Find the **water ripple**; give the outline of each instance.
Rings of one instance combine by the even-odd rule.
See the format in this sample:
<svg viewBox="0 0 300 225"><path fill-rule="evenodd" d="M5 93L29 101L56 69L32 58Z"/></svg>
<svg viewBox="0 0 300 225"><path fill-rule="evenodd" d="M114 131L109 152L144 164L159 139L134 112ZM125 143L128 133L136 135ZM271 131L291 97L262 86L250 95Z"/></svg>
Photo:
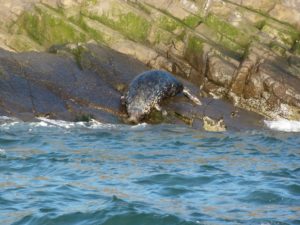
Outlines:
<svg viewBox="0 0 300 225"><path fill-rule="evenodd" d="M0 220L3 225L77 224L108 225L161 224L165 225L182 224L192 225L197 224L209 225L214 224L228 225L235 224L299 224L300 212L300 136L293 133L251 131L239 132L211 133L194 130L187 127L168 125L148 125L144 124L132 127L128 126L78 123L46 120L30 123L6 119L2 123L0 118Z"/></svg>

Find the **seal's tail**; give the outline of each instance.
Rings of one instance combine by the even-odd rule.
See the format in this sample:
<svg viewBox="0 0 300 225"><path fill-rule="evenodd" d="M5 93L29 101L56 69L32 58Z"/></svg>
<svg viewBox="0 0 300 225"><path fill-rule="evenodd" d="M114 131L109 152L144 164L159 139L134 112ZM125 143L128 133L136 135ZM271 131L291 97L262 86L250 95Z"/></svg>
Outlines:
<svg viewBox="0 0 300 225"><path fill-rule="evenodd" d="M186 88L184 88L182 92L183 92L184 95L196 104L198 105L202 105L201 101L195 96L190 93L190 92L191 91Z"/></svg>

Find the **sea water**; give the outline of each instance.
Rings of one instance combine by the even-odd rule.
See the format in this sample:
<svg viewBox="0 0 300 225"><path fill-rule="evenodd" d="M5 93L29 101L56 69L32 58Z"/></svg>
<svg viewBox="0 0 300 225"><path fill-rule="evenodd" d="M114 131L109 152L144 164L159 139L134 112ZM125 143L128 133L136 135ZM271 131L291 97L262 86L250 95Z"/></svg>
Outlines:
<svg viewBox="0 0 300 225"><path fill-rule="evenodd" d="M142 124L135 126L102 124L97 122L83 123L74 123L50 120L42 118L37 122L24 122L14 119L3 117L0 122L0 225L63 225L71 224L82 225L170 225L254 224L264 225L275 224L300 224L300 134L296 132L281 132L273 130L213 133L196 130L188 127L171 125L152 125Z"/></svg>

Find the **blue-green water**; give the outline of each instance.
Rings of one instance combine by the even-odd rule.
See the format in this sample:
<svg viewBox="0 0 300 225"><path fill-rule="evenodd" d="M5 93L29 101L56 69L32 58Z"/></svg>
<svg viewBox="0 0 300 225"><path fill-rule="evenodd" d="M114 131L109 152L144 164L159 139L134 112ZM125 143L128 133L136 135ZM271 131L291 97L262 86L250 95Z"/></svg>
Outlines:
<svg viewBox="0 0 300 225"><path fill-rule="evenodd" d="M283 133L271 131L259 131L212 133L170 125L111 126L95 124L86 125L59 122L54 124L44 122L30 123L3 121L0 125L0 196L0 225L19 224L59 225L64 224L89 225L137 225L250 224L300 224L300 133Z"/></svg>

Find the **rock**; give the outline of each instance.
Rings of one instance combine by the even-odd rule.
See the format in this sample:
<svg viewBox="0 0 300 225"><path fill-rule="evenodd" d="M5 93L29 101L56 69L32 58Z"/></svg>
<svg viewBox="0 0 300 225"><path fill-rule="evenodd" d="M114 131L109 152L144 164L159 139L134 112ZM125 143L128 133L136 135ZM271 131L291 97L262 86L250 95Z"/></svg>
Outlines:
<svg viewBox="0 0 300 225"><path fill-rule="evenodd" d="M214 132L221 132L226 131L226 127L224 123L224 121L223 119L215 120L207 116L206 116L204 117L203 118L203 124L204 122L203 128L204 130Z"/></svg>
<svg viewBox="0 0 300 225"><path fill-rule="evenodd" d="M297 0L286 0L280 1L264 0L259 2L252 0L247 1L235 0L231 1L189 0L179 1L165 0L161 1L135 0L130 1L116 0L111 1L53 0L36 0L16 1L2 0L0 12L0 46L4 49L16 52L36 51L41 53L14 54L1 51L3 74L8 80L7 85L2 79L3 90L9 91L8 84L24 87L24 93L18 93L19 98L24 98L24 102L20 103L20 110L14 109L13 96L1 97L7 106L0 112L8 114L16 110L29 117L46 112L41 103L46 99L62 102L50 110L71 119L81 112L98 114L98 108L102 113L99 119L116 122L121 120L120 112L116 100L132 77L142 71L151 68L166 70L196 85L198 94L229 100L236 106L245 108L268 118L299 118L299 79L300 69L298 61L300 49L299 4ZM48 48L54 45L54 54L44 53ZM89 90L79 87L80 82L90 86ZM78 91L67 85L67 81L73 83ZM91 82L96 82L101 88L97 89ZM97 95L93 96L91 90L97 91ZM111 93L107 98L100 98L101 92L104 97ZM58 71L62 67L63 78ZM61 65L68 65L69 71ZM55 77L50 77L51 69ZM196 120L201 124L202 117ZM59 85L59 79L65 81ZM109 103L105 103L105 99L110 99ZM39 76L46 79L38 80ZM17 71L11 76L11 71ZM35 90L30 93L30 87ZM67 99L72 96L72 101Z"/></svg>
<svg viewBox="0 0 300 225"><path fill-rule="evenodd" d="M276 4L276 6L270 11L270 15L278 20L294 25L299 31L300 29L300 11L299 2L296 2L292 0L293 1L285 1L285 4L281 5L282 4Z"/></svg>
<svg viewBox="0 0 300 225"><path fill-rule="evenodd" d="M230 89L230 92L238 97L242 97L244 92L244 87L245 89L246 82L251 74L257 69L259 63L259 59L257 55L250 52L245 58L240 65L234 76Z"/></svg>
<svg viewBox="0 0 300 225"><path fill-rule="evenodd" d="M256 99L260 99L264 90L264 85L261 77L259 73L252 73L249 77L248 82L247 80L247 84L245 87L244 94L244 98L247 99L252 98Z"/></svg>
<svg viewBox="0 0 300 225"><path fill-rule="evenodd" d="M122 123L126 115L120 102L120 98L133 78L141 72L149 69L146 65L132 58L106 47L92 44L84 45L69 45L53 46L50 53L38 53L34 52L24 53L13 53L2 50L0 52L0 91L1 115L16 117L25 120L34 120L37 116L74 121L85 120L92 118L105 123ZM163 122L177 124L188 124L198 129L203 127L196 121L201 121L206 112L213 117L222 117L228 122L230 129L249 129L262 126L256 121L262 121L262 119L241 110L241 116L238 120L231 117L232 108L229 102L220 107L221 101L217 104L210 102L214 100L206 99L203 106L195 106L183 96L177 96L163 103L162 107L168 111L167 117L154 112L146 122L153 123ZM200 92L198 87L178 77L196 96Z"/></svg>
<svg viewBox="0 0 300 225"><path fill-rule="evenodd" d="M264 0L259 1L253 0L245 0L247 1L242 1L242 5L248 7L258 10L260 10L266 12L267 12L274 8L274 7L276 3L276 1Z"/></svg>
<svg viewBox="0 0 300 225"><path fill-rule="evenodd" d="M294 108L298 108L299 96L298 94L300 90L300 80L294 77L288 70L287 62L284 58L280 58L267 49L251 46L247 55L237 71L228 96L233 100L236 105L241 105L246 108L264 115L270 118L285 118L290 119L295 118L299 118L299 110L297 113ZM284 76L284 81L282 80Z"/></svg>
<svg viewBox="0 0 300 225"><path fill-rule="evenodd" d="M222 59L218 56L213 56L208 58L208 73L207 75L208 79L216 84L224 87L227 88L229 87L232 81L234 72L236 68L231 64L229 62Z"/></svg>
<svg viewBox="0 0 300 225"><path fill-rule="evenodd" d="M48 114L53 118L57 118L69 120L74 120L78 115L93 114L94 118L104 122L117 122L122 116L119 101L121 94L112 84L112 80L114 80L114 84L128 82L130 78L129 73L133 75L141 71L138 67L139 63L125 56L107 49L93 46L93 56L107 59L104 61L97 61L97 66L92 66L96 59L91 57L91 53L81 56L81 62L90 58L89 67L82 63L82 71L78 66L75 60L69 57L45 53L32 53L14 54L1 51L1 67L2 75L0 80L1 84L1 103L7 113L11 116L22 118L23 113L26 114L26 119L41 115ZM123 67L131 64L135 66L124 71ZM13 93L12 90L23 90L20 92ZM122 73L124 76L117 76ZM115 59L117 63L113 63ZM101 71L97 70L101 67ZM145 70L145 65L142 70ZM124 75L127 75L125 80Z"/></svg>

